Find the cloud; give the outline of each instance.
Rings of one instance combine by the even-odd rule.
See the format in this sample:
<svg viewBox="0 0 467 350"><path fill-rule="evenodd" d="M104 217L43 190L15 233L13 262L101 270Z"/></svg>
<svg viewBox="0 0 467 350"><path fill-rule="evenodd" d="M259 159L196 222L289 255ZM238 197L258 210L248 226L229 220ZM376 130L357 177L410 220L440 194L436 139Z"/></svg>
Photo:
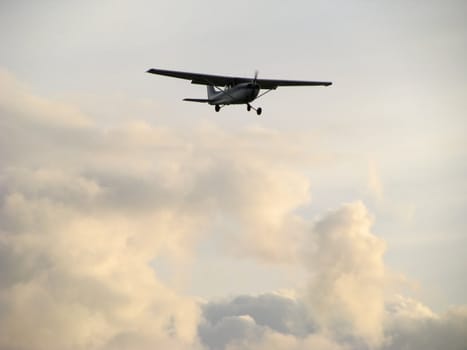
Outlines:
<svg viewBox="0 0 467 350"><path fill-rule="evenodd" d="M39 125L46 126L50 128L57 127L63 129L71 128L74 129L85 128L92 125L92 121L77 109L69 105L37 96L30 93L30 88L25 84L20 82L11 74L4 70L0 69L0 88L2 91L0 98L0 107L5 121L14 116L19 124L36 126Z"/></svg>
<svg viewBox="0 0 467 350"><path fill-rule="evenodd" d="M302 350L311 349L334 350L341 350L350 349L346 346L340 344L331 338L321 334L315 335L310 335L304 338L298 338L290 335L267 331L262 338L254 341L250 339L238 341L227 346L226 349L231 350L250 349L259 350L276 349L283 350Z"/></svg>
<svg viewBox="0 0 467 350"><path fill-rule="evenodd" d="M132 333L134 338L145 337L151 340L151 344L169 341L172 337L178 340L179 345L191 347L196 340L196 325L199 311L195 301L181 295L161 283L147 263L163 244L164 236L172 231L183 230L183 224L175 225L170 217L159 213L133 220L114 215L94 217L58 202L47 199L31 199L17 193L5 198L5 206L2 214L13 221L15 230L2 231L1 240L2 265L0 271L2 276L0 304L0 341L1 347L49 349L62 348L106 348L123 334Z"/></svg>
<svg viewBox="0 0 467 350"><path fill-rule="evenodd" d="M163 127L155 127L138 121L104 130L74 108L37 96L10 75L2 72L0 82L7 95L2 94L0 105L3 116L0 131L0 262L0 348L25 349L109 349L169 347L174 348L195 348L200 346L197 330L201 311L197 301L161 281L149 263L156 258L166 259L175 264L189 264L194 257L196 244L209 233L218 229L231 253L271 262L286 262L295 258L297 246L289 234L291 225L301 226L301 219L292 212L309 199L309 181L293 167L296 149L289 146L288 138L266 130L254 128L232 133L207 124L189 132ZM240 316L229 322L241 326L249 321ZM279 163L274 156L290 154Z"/></svg>
<svg viewBox="0 0 467 350"><path fill-rule="evenodd" d="M251 317L247 315L241 315L239 316L226 316L214 324L204 324L200 327L199 332L201 338L208 347L210 349L225 349L230 343L238 343L243 339L261 339L264 332L264 328L257 325Z"/></svg>
<svg viewBox="0 0 467 350"><path fill-rule="evenodd" d="M383 258L386 243L371 232L372 220L365 206L360 202L354 202L324 214L316 221L303 243L303 263L308 272L308 280L304 289L299 289L295 297L278 294L265 294L257 296L245 295L229 299L207 302L202 309L202 321L198 331L202 342L210 349L265 349L269 348L286 349L306 349L316 347L324 349L375 349L388 350L405 348L416 349L438 349L442 347L459 350L466 348L467 315L465 307L457 307L444 314L438 315L420 302L400 295L387 296L389 279ZM238 334L228 333L223 327L225 321L240 316L249 318L250 322L243 324L242 332Z"/></svg>
<svg viewBox="0 0 467 350"><path fill-rule="evenodd" d="M218 303L210 302L202 308L204 321L199 332L202 340L213 349L227 347L240 339L222 338L222 334L215 334L216 329L223 321L223 317L250 316L254 321L249 330L244 332L243 338L248 338L246 334L256 334L251 339L247 339L248 347L261 349L272 343L271 339L285 343L284 348L306 348L316 343L325 348L336 349L348 347L375 348L381 346L385 339L384 329L386 272L383 259L386 243L371 232L372 221L365 206L360 201L345 205L320 217L308 231L301 243L301 263L308 273L307 285L298 294L298 298L289 298L278 295L244 296ZM217 340L213 344L209 336Z"/></svg>
<svg viewBox="0 0 467 350"><path fill-rule="evenodd" d="M386 243L371 232L372 220L367 209L361 202L346 204L324 214L313 223L296 210L310 202L310 182L303 169L313 157L302 135L277 132L257 127L226 131L210 124L202 124L193 130L154 126L141 120L103 129L76 108L38 96L8 73L1 72L0 85L7 93L0 96L0 303L0 349L128 349L132 348L215 349L309 349L392 349L408 346L415 349L431 346L447 339L452 349L463 349L466 317L465 308L456 308L439 316L417 301L401 297L386 300L387 273L383 258ZM154 259L165 259L171 264L187 266L197 258L197 245L216 234L220 254L229 254L271 266L286 263L306 271L307 277L291 297L278 293L267 293L257 296L245 295L203 303L164 282L150 265ZM179 274L188 273L180 268L172 270ZM429 345L420 339L432 339Z"/></svg>
<svg viewBox="0 0 467 350"><path fill-rule="evenodd" d="M277 349L346 349L350 350L365 349L391 350L396 349L433 350L441 348L456 350L466 349L467 311L465 307L455 307L443 314L438 315L418 301L398 295L384 304L384 319L382 323L385 340L376 345L369 344L359 339L359 334L343 333L341 328L345 325L335 323L326 329L319 327L320 317L305 307L303 299L269 293L260 295L243 295L232 298L208 302L203 305L203 319L198 330L201 340L208 349L250 349L259 350L272 348Z"/></svg>
<svg viewBox="0 0 467 350"><path fill-rule="evenodd" d="M1 164L0 185L0 349L96 349L153 348L157 346L175 348L196 348L199 308L196 300L185 296L160 281L149 264L153 258L164 254L172 259L182 261L191 253L193 241L199 233L202 219L196 210L188 211L179 207L183 197L169 190L161 176L156 176L150 187L154 200L142 191L133 194L130 189L157 172L157 166L148 170L141 158L132 162L131 152L134 147L152 147L161 137L162 131L128 127L124 132L126 138L117 143L119 130L108 135L90 123L83 123L79 112L35 96L3 73L0 79L8 94L7 98L2 94ZM168 205L163 205L160 195L169 193L174 197ZM128 210L137 203L143 210ZM138 140L131 139L135 133L143 136ZM63 135L71 136L65 142Z"/></svg>
<svg viewBox="0 0 467 350"><path fill-rule="evenodd" d="M388 305L388 317L386 327L387 340L385 344L382 348L386 350L392 350L404 348L418 350L433 350L442 348L452 350L458 350L465 349L467 342L467 309L465 305L454 307L440 315L436 314L426 306L415 300L400 296Z"/></svg>
<svg viewBox="0 0 467 350"><path fill-rule="evenodd" d="M385 242L370 232L372 221L365 206L360 202L345 205L338 209L328 213L315 223L304 252L304 261L310 277L304 297L311 311L322 327L337 329L347 335L355 335L362 338L370 345L379 345L383 339L382 321L384 316L384 294L386 279L386 273L383 259L385 248Z"/></svg>
<svg viewBox="0 0 467 350"><path fill-rule="evenodd" d="M237 342L242 339L259 341L269 331L296 336L303 336L312 332L315 327L309 318L302 303L292 298L283 296L279 294L265 294L257 296L242 295L230 300L211 301L203 306L203 319L198 330L201 340L211 349L223 349L233 341ZM235 327L236 333L229 331L232 322L243 327Z"/></svg>

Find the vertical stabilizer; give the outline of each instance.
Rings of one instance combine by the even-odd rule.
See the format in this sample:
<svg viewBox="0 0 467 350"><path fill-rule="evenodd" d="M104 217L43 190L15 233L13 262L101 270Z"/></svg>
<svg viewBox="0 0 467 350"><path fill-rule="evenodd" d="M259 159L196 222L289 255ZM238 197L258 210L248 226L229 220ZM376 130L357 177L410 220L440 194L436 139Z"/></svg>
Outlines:
<svg viewBox="0 0 467 350"><path fill-rule="evenodd" d="M216 90L215 92L214 86L210 85L207 85L207 93L208 99L212 99L216 94Z"/></svg>

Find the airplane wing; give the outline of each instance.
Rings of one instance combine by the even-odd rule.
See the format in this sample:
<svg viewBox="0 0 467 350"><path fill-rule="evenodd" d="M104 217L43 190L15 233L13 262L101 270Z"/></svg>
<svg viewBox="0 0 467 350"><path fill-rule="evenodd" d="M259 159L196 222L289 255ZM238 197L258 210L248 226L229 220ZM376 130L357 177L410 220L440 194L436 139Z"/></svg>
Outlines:
<svg viewBox="0 0 467 350"><path fill-rule="evenodd" d="M195 73L156 69L152 68L147 71L149 73L172 77L182 79L191 80L192 84L210 85L217 86L232 86L240 83L251 82L255 79L250 78L226 76L214 75ZM332 82L312 81L287 80L265 79L256 79L256 83L260 86L261 89L273 90L281 86L327 86L332 85Z"/></svg>
<svg viewBox="0 0 467 350"><path fill-rule="evenodd" d="M147 71L149 73L167 76L182 79L190 80L194 84L220 86L235 85L244 82L249 82L252 80L250 79L234 77L214 75L195 73L155 69L154 68Z"/></svg>
<svg viewBox="0 0 467 350"><path fill-rule="evenodd" d="M282 86L328 86L332 85L332 82L312 81L287 80L264 79L258 79L256 80L257 84L262 88L260 89L265 89L272 90Z"/></svg>

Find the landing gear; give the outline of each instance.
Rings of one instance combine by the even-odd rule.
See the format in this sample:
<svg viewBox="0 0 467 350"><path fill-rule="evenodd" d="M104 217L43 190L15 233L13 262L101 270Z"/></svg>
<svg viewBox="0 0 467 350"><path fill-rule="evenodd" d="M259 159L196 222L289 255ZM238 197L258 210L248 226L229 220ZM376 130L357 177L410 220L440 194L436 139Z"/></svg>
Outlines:
<svg viewBox="0 0 467 350"><path fill-rule="evenodd" d="M256 108L252 106L249 104L247 104L247 111L251 111L251 109L255 110L258 116L261 115L262 111L262 108L260 107Z"/></svg>
<svg viewBox="0 0 467 350"><path fill-rule="evenodd" d="M220 111L221 107L219 105L215 105L215 111L218 112Z"/></svg>

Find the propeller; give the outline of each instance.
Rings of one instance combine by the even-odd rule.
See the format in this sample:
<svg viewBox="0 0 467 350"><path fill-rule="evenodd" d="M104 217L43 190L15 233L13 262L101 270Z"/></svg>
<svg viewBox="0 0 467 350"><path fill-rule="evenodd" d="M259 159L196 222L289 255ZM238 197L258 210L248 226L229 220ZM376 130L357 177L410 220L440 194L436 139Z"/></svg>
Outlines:
<svg viewBox="0 0 467 350"><path fill-rule="evenodd" d="M257 82L258 72L259 74L258 70L255 70L254 77L251 81L249 85L249 86L254 87L259 87L258 83Z"/></svg>

